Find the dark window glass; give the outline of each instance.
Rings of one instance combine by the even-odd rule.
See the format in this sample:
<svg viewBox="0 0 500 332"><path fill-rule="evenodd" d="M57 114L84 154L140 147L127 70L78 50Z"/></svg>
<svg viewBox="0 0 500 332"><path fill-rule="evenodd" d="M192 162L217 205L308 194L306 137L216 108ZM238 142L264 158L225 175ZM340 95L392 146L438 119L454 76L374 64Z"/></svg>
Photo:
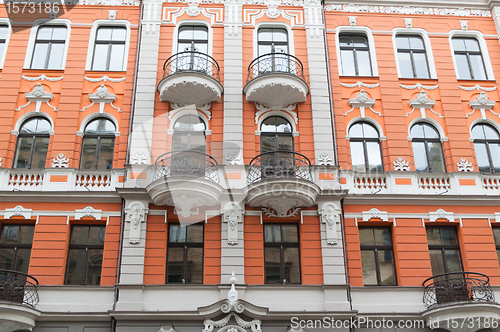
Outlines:
<svg viewBox="0 0 500 332"><path fill-rule="evenodd" d="M500 173L500 137L497 131L492 126L485 124L478 124L473 127L472 132L472 136L474 140L474 144L479 171L487 173Z"/></svg>
<svg viewBox="0 0 500 332"><path fill-rule="evenodd" d="M414 35L396 35L396 43L398 55L401 77L406 78L428 78L430 77L426 51L423 40L420 36Z"/></svg>
<svg viewBox="0 0 500 332"><path fill-rule="evenodd" d="M115 125L110 120L103 118L99 118L90 122L85 128L82 146L82 152L80 166L81 169L112 169L114 147L114 140L116 129Z"/></svg>
<svg viewBox="0 0 500 332"><path fill-rule="evenodd" d="M28 120L21 126L16 148L16 152L14 160L13 168L44 168L46 160L50 136L51 124L44 118L40 117L36 117Z"/></svg>
<svg viewBox="0 0 500 332"><path fill-rule="evenodd" d="M394 265L394 258L391 233L390 228L386 227L360 227L359 230L360 244L362 263L364 285L382 285L386 286L393 285L397 283Z"/></svg>
<svg viewBox="0 0 500 332"><path fill-rule="evenodd" d="M371 60L369 46L366 36L362 35L341 33L339 36L340 51L342 71L342 75L347 76L372 76Z"/></svg>
<svg viewBox="0 0 500 332"><path fill-rule="evenodd" d="M67 29L63 26L43 26L38 29L33 52L30 69L50 69L57 70L62 69Z"/></svg>
<svg viewBox="0 0 500 332"><path fill-rule="evenodd" d="M204 121L196 115L184 115L175 122L174 127L174 133L172 143L172 151L190 150L194 150L205 153L206 145L206 139L205 134L206 126Z"/></svg>
<svg viewBox="0 0 500 332"><path fill-rule="evenodd" d="M123 27L108 27L104 26L97 29L91 70L114 71L122 71L123 67L125 50L126 38L127 30Z"/></svg>
<svg viewBox="0 0 500 332"><path fill-rule="evenodd" d="M66 273L65 284L78 285L98 285L100 284L105 234L105 226L73 226L71 230L70 242L69 247Z"/></svg>
<svg viewBox="0 0 500 332"><path fill-rule="evenodd" d="M293 224L269 224L264 226L264 231L265 283L270 284L288 283L301 284L300 258L299 249L298 226Z"/></svg>
<svg viewBox="0 0 500 332"><path fill-rule="evenodd" d="M3 225L0 241L0 269L17 271L24 273L28 273L32 243L34 231L34 225Z"/></svg>
<svg viewBox="0 0 500 332"><path fill-rule="evenodd" d="M288 44L288 37L287 30L282 28L260 28L258 31L258 56L270 53L282 53L287 54L289 53Z"/></svg>
<svg viewBox="0 0 500 332"><path fill-rule="evenodd" d="M204 229L203 224L196 224L185 226L178 224L171 224L169 228L168 241L166 283L199 284L203 283L203 249Z"/></svg>
<svg viewBox="0 0 500 332"><path fill-rule="evenodd" d="M379 136L378 132L372 125L365 122L360 122L351 126L349 130L352 165L352 170L360 172L382 172L383 170L381 151Z"/></svg>
<svg viewBox="0 0 500 332"><path fill-rule="evenodd" d="M455 227L427 227L426 230L433 276L439 275L445 273L462 271L462 265L459 244Z"/></svg>
<svg viewBox="0 0 500 332"><path fill-rule="evenodd" d="M500 263L500 227L492 227L492 229L494 237L497 254L497 256Z"/></svg>
<svg viewBox="0 0 500 332"><path fill-rule="evenodd" d="M261 127L261 153L276 151L293 151L294 149L293 144L292 127L290 123L284 118L279 116L272 116L267 118L262 122Z"/></svg>
<svg viewBox="0 0 500 332"><path fill-rule="evenodd" d="M454 50L459 79L463 79L486 80L487 78L486 70L479 43L475 38L453 37L452 42Z"/></svg>
<svg viewBox="0 0 500 332"><path fill-rule="evenodd" d="M435 128L425 123L417 123L410 129L410 134L412 138L412 144L416 169L417 171L426 172L446 172L444 157L439 134Z"/></svg>

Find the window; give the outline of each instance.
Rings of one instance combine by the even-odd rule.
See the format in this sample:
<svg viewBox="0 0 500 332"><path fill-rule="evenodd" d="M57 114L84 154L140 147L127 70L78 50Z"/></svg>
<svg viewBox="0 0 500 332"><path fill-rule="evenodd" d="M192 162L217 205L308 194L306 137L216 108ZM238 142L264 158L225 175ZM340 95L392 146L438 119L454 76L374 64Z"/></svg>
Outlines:
<svg viewBox="0 0 500 332"><path fill-rule="evenodd" d="M18 138L13 168L44 168L45 166L50 136L51 124L45 118L39 117L31 118L22 124Z"/></svg>
<svg viewBox="0 0 500 332"><path fill-rule="evenodd" d="M65 26L42 26L38 28L30 68L33 69L45 69L60 70L63 66L63 60L65 52L65 43L67 30Z"/></svg>
<svg viewBox="0 0 500 332"><path fill-rule="evenodd" d="M176 151L187 150L194 150L205 153L206 141L205 133L206 127L205 123L198 115L184 115L177 120L174 125L174 131L172 145L172 150Z"/></svg>
<svg viewBox="0 0 500 332"><path fill-rule="evenodd" d="M430 78L429 69L425 46L422 37L415 35L396 35L396 42L400 72L402 78Z"/></svg>
<svg viewBox="0 0 500 332"><path fill-rule="evenodd" d="M474 140L474 145L479 171L489 173L500 173L500 136L496 129L489 125L485 124L478 124L473 127L471 133Z"/></svg>
<svg viewBox="0 0 500 332"><path fill-rule="evenodd" d="M394 258L391 232L389 227L360 227L359 231L362 265L364 285L379 285L388 286L397 284L394 263Z"/></svg>
<svg viewBox="0 0 500 332"><path fill-rule="evenodd" d="M347 76L372 76L372 71L369 46L368 40L365 35L359 34L352 34L340 33L339 38L340 54L342 70L342 75Z"/></svg>
<svg viewBox="0 0 500 332"><path fill-rule="evenodd" d="M462 265L459 244L455 227L427 227L426 230L433 276L451 272L457 272L462 271Z"/></svg>
<svg viewBox="0 0 500 332"><path fill-rule="evenodd" d="M71 231L65 284L78 285L100 285L105 233L105 226L73 226Z"/></svg>
<svg viewBox="0 0 500 332"><path fill-rule="evenodd" d="M378 131L372 125L365 122L360 122L351 126L349 130L352 165L352 170L360 172L383 172L380 142Z"/></svg>
<svg viewBox="0 0 500 332"><path fill-rule="evenodd" d="M269 224L264 226L264 251L265 261L264 265L265 271L265 284L283 284L290 283L301 284L300 260L299 249L298 226L293 224Z"/></svg>
<svg viewBox="0 0 500 332"><path fill-rule="evenodd" d="M178 224L171 224L169 228L168 243L166 282L168 283L199 284L203 283L203 249L204 229L203 224L195 224L186 226L182 226Z"/></svg>
<svg viewBox="0 0 500 332"><path fill-rule="evenodd" d="M458 78L461 79L486 80L487 78L485 64L478 40L474 38L466 37L452 37L452 43L455 57L456 67L458 71Z"/></svg>
<svg viewBox="0 0 500 332"><path fill-rule="evenodd" d="M497 254L497 256L500 263L500 227L492 227L492 229L494 237Z"/></svg>
<svg viewBox="0 0 500 332"><path fill-rule="evenodd" d="M261 153L276 151L293 151L294 149L293 143L292 128L291 124L284 118L279 116L272 116L267 118L262 122L261 127Z"/></svg>
<svg viewBox="0 0 500 332"><path fill-rule="evenodd" d="M116 129L115 125L110 120L103 118L99 118L92 121L85 127L82 145L82 151L80 169L112 169L114 146L114 141Z"/></svg>
<svg viewBox="0 0 500 332"><path fill-rule="evenodd" d="M199 52L204 54L208 54L208 28L205 26L184 25L179 28L178 39L177 52L192 51Z"/></svg>
<svg viewBox="0 0 500 332"><path fill-rule="evenodd" d="M260 28L258 31L258 56L270 53L280 53L289 54L288 39L288 34L286 29L282 28Z"/></svg>
<svg viewBox="0 0 500 332"><path fill-rule="evenodd" d="M17 271L24 273L28 273L32 243L34 231L34 225L3 225L0 241L0 269Z"/></svg>
<svg viewBox="0 0 500 332"><path fill-rule="evenodd" d="M98 28L96 34L92 64L91 70L114 71L122 71L124 60L127 30L123 27L112 27L104 26Z"/></svg>
<svg viewBox="0 0 500 332"><path fill-rule="evenodd" d="M6 46L8 38L10 31L9 26L5 25L0 25L0 66L3 65L3 61L6 50Z"/></svg>
<svg viewBox="0 0 500 332"><path fill-rule="evenodd" d="M410 134L412 138L412 144L416 169L417 171L426 172L446 172L443 153L439 134L435 128L425 123L418 123L413 125L410 131Z"/></svg>

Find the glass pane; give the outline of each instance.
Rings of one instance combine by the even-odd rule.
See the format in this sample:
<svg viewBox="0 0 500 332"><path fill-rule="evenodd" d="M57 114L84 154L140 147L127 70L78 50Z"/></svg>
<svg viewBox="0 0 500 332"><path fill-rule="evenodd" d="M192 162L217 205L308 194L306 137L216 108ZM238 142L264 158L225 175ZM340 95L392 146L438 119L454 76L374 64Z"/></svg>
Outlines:
<svg viewBox="0 0 500 332"><path fill-rule="evenodd" d="M14 249L8 248L10 249L5 248L1 248L0 251L0 269L7 270L11 270L13 269L12 262L13 264L14 254L15 254Z"/></svg>
<svg viewBox="0 0 500 332"><path fill-rule="evenodd" d="M366 145L368 157L368 171L373 172L382 172L383 170L381 154L380 146L378 142L366 142Z"/></svg>
<svg viewBox="0 0 500 332"><path fill-rule="evenodd" d="M374 245L374 233L373 228L359 228L360 245Z"/></svg>
<svg viewBox="0 0 500 332"><path fill-rule="evenodd" d="M417 171L425 172L429 171L426 155L425 146L423 142L412 142L412 146L413 150L415 165Z"/></svg>
<svg viewBox="0 0 500 332"><path fill-rule="evenodd" d="M265 242L282 242L281 237L281 229L280 225L265 225L264 228L264 236Z"/></svg>
<svg viewBox="0 0 500 332"><path fill-rule="evenodd" d="M88 257L86 269L86 278L85 285L100 285L101 273L102 267L103 249L88 249Z"/></svg>
<svg viewBox="0 0 500 332"><path fill-rule="evenodd" d="M474 77L474 79L479 80L485 80L487 79L484 65L483 60L481 55L469 55L470 65L471 63L472 70Z"/></svg>
<svg viewBox="0 0 500 332"><path fill-rule="evenodd" d="M193 30L193 36L195 40L202 41L207 41L208 39L208 31L206 27L199 26L195 26Z"/></svg>
<svg viewBox="0 0 500 332"><path fill-rule="evenodd" d="M362 36L353 36L352 38L354 46L357 47L368 47L368 43L366 38Z"/></svg>
<svg viewBox="0 0 500 332"><path fill-rule="evenodd" d="M373 126L367 123L363 123L362 125L363 129L363 137L368 138L377 138L379 137L378 132Z"/></svg>
<svg viewBox="0 0 500 332"><path fill-rule="evenodd" d="M83 276L85 265L85 253L86 255L85 249L69 249L68 254L68 258L66 278L65 284L79 285L84 283Z"/></svg>
<svg viewBox="0 0 500 332"><path fill-rule="evenodd" d="M300 283L300 275L299 252L299 248L286 248L285 246L283 256L284 254L284 278L287 283Z"/></svg>
<svg viewBox="0 0 500 332"><path fill-rule="evenodd" d="M50 40L52 36L52 27L40 27L37 32L37 40Z"/></svg>
<svg viewBox="0 0 500 332"><path fill-rule="evenodd" d="M185 226L177 225L170 225L170 230L169 241L172 242L186 242L186 232L187 228Z"/></svg>
<svg viewBox="0 0 500 332"><path fill-rule="evenodd" d="M472 137L476 139L485 139L486 137L485 138L484 127L486 126L479 124L481 125L477 125L472 128L471 133Z"/></svg>
<svg viewBox="0 0 500 332"><path fill-rule="evenodd" d="M282 283L280 272L280 247L265 247L264 249L265 255L265 283Z"/></svg>
<svg viewBox="0 0 500 332"><path fill-rule="evenodd" d="M89 234L89 226L73 226L71 232L70 244L82 244L80 245L88 244Z"/></svg>
<svg viewBox="0 0 500 332"><path fill-rule="evenodd" d="M394 272L393 254L393 250L378 250L377 254L378 254L379 265L380 271L381 285L396 285L395 273Z"/></svg>
<svg viewBox="0 0 500 332"><path fill-rule="evenodd" d="M81 157L80 168L83 169L94 169L95 159L98 139L96 138L84 138L83 141L82 153Z"/></svg>
<svg viewBox="0 0 500 332"><path fill-rule="evenodd" d="M66 27L54 27L53 29L52 36L52 40L57 40L61 41L62 40L64 41L66 38Z"/></svg>
<svg viewBox="0 0 500 332"><path fill-rule="evenodd" d="M45 69L45 65L47 56L47 52L49 44L36 43L34 49L31 66L31 69Z"/></svg>
<svg viewBox="0 0 500 332"><path fill-rule="evenodd" d="M112 169L113 158L114 144L114 138L102 138L101 136L100 141L100 149L98 158L98 162L97 169Z"/></svg>
<svg viewBox="0 0 500 332"><path fill-rule="evenodd" d="M191 40L193 39L194 34L193 27L191 26L182 26L179 28L179 32L178 39Z"/></svg>
<svg viewBox="0 0 500 332"><path fill-rule="evenodd" d="M424 138L424 130L423 125L419 123L420 124L416 124L413 126L412 127L410 131L410 134L412 138Z"/></svg>
<svg viewBox="0 0 500 332"><path fill-rule="evenodd" d="M491 172L490 165L486 148L486 144L484 143L474 143L474 145L479 172Z"/></svg>
<svg viewBox="0 0 500 332"><path fill-rule="evenodd" d="M36 117L38 118L32 118L23 123L23 124L20 131L22 133L31 133L29 134L38 133L49 133L51 127L50 123L46 120L42 118Z"/></svg>
<svg viewBox="0 0 500 332"><path fill-rule="evenodd" d="M439 138L439 134L436 129L431 126L426 124L422 124L424 131L425 138Z"/></svg>
<svg viewBox="0 0 500 332"><path fill-rule="evenodd" d="M354 137L358 138L362 138L363 136L363 126L361 123L357 123L357 124L352 125L349 130L349 135L352 139Z"/></svg>
<svg viewBox="0 0 500 332"><path fill-rule="evenodd" d="M500 227L493 227L492 230L494 236L495 244L495 245L500 246Z"/></svg>
<svg viewBox="0 0 500 332"><path fill-rule="evenodd" d="M458 245L456 235L455 229L449 228L442 228L441 230L442 244L449 245Z"/></svg>
<svg viewBox="0 0 500 332"><path fill-rule="evenodd" d="M410 47L409 41L407 36L397 36L396 39L396 47L399 49L409 49Z"/></svg>
<svg viewBox="0 0 500 332"><path fill-rule="evenodd" d="M363 142L355 142L351 141L350 144L351 149L352 169L355 171L362 172L366 172L365 159L363 147Z"/></svg>
<svg viewBox="0 0 500 332"><path fill-rule="evenodd" d="M85 133L93 133L91 134L100 133L113 134L116 130L114 123L107 119L103 118L99 118L95 120L94 120L87 125L85 129Z"/></svg>
<svg viewBox="0 0 500 332"><path fill-rule="evenodd" d="M410 45L412 50L425 50L424 43L421 37L415 36L411 36L409 37Z"/></svg>
<svg viewBox="0 0 500 332"><path fill-rule="evenodd" d="M64 52L65 45L62 43L52 43L50 49L49 61L48 62L47 69L61 69L62 67L63 62Z"/></svg>
<svg viewBox="0 0 500 332"><path fill-rule="evenodd" d="M356 53L357 57L358 75L361 76L370 76L372 75L369 51L359 51L359 49Z"/></svg>
<svg viewBox="0 0 500 332"><path fill-rule="evenodd" d="M43 168L45 167L48 148L49 142L50 137L37 137L35 140L35 146L33 152L31 167L32 168Z"/></svg>
<svg viewBox="0 0 500 332"><path fill-rule="evenodd" d="M266 54L271 53L272 49L272 46L270 45L259 45L258 48L258 56ZM264 71L264 69L263 69L260 71Z"/></svg>
<svg viewBox="0 0 500 332"><path fill-rule="evenodd" d="M281 151L293 151L293 138L290 136L278 136L278 144L277 149Z"/></svg>
<svg viewBox="0 0 500 332"><path fill-rule="evenodd" d="M108 50L110 46L107 44L96 44L95 47L93 61L92 66L92 70L106 70L106 65L108 57Z"/></svg>
<svg viewBox="0 0 500 332"><path fill-rule="evenodd" d="M295 225L283 225L281 226L282 232L282 241L285 242L298 242L298 235L297 226Z"/></svg>
<svg viewBox="0 0 500 332"><path fill-rule="evenodd" d="M464 38L465 44L467 51L475 51L479 52L480 50L479 44L477 40L475 39L470 38L466 38L465 40Z"/></svg>
<svg viewBox="0 0 500 332"><path fill-rule="evenodd" d="M190 242L203 243L203 225L199 224L201 225L192 225L186 226L187 230L187 241L185 242Z"/></svg>
<svg viewBox="0 0 500 332"><path fill-rule="evenodd" d="M374 229L375 243L377 245L390 245L392 244L391 233L389 228L376 228Z"/></svg>
<svg viewBox="0 0 500 332"><path fill-rule="evenodd" d="M414 77L410 55L410 53L400 52L398 52L399 67L400 69L401 77L406 78L412 78Z"/></svg>
<svg viewBox="0 0 500 332"><path fill-rule="evenodd" d="M109 41L111 40L112 30L114 29L110 28L104 27L103 28L99 28L97 31L96 40L101 41Z"/></svg>
<svg viewBox="0 0 500 332"><path fill-rule="evenodd" d="M88 243L94 245L104 244L105 236L105 227L103 226L91 226L89 232L89 234Z"/></svg>
<svg viewBox="0 0 500 332"><path fill-rule="evenodd" d="M417 79L418 78L428 78L430 77L428 67L426 55L425 53L414 53L413 56L416 74Z"/></svg>
<svg viewBox="0 0 500 332"><path fill-rule="evenodd" d="M364 285L378 285L376 271L375 256L375 252L372 250L361 250L362 267L363 273L363 277Z"/></svg>
<svg viewBox="0 0 500 332"><path fill-rule="evenodd" d="M276 132L283 133L290 133L292 132L292 128L289 122L285 119L281 117L274 117L276 122Z"/></svg>
<svg viewBox="0 0 500 332"><path fill-rule="evenodd" d="M172 140L172 150L176 151L187 150L189 149L189 142L188 144L189 134L186 132L174 132L174 134Z"/></svg>
<svg viewBox="0 0 500 332"><path fill-rule="evenodd" d="M352 46L352 37L349 35L340 35L339 38L339 42L340 46Z"/></svg>
<svg viewBox="0 0 500 332"><path fill-rule="evenodd" d="M273 36L272 35L272 29L267 28L263 28L258 30L258 40L261 41L272 41Z"/></svg>
<svg viewBox="0 0 500 332"><path fill-rule="evenodd" d="M432 172L446 172L443 154L440 142L429 142L427 143L429 150L429 158L431 165L430 164L431 168Z"/></svg>
<svg viewBox="0 0 500 332"><path fill-rule="evenodd" d="M184 247L168 247L167 268L167 283L182 283L183 277Z"/></svg>
<svg viewBox="0 0 500 332"><path fill-rule="evenodd" d="M126 29L122 28L114 28L113 31L112 36L112 40L115 41L125 41L126 39Z"/></svg>
<svg viewBox="0 0 500 332"><path fill-rule="evenodd" d="M430 261L431 261L432 275L435 276L445 273L445 268L442 253L440 249L429 249Z"/></svg>
<svg viewBox="0 0 500 332"><path fill-rule="evenodd" d="M471 75L469 65L467 59L467 55L463 54L455 54L455 58L458 72L459 79L471 79Z"/></svg>
<svg viewBox="0 0 500 332"><path fill-rule="evenodd" d="M465 40L462 38L453 38L452 41L454 50L457 51L465 51L466 49L465 44Z"/></svg>
<svg viewBox="0 0 500 332"><path fill-rule="evenodd" d="M123 69L125 46L124 44L121 44L117 45L113 45L111 51L109 66L109 70L112 71L122 71Z"/></svg>
<svg viewBox="0 0 500 332"><path fill-rule="evenodd" d="M186 283L201 284L203 279L203 248L191 248L187 247L187 264L186 279Z"/></svg>
<svg viewBox="0 0 500 332"><path fill-rule="evenodd" d="M489 125L482 125L482 126L484 130L486 140L487 139L500 139L500 137L498 133L494 128Z"/></svg>
<svg viewBox="0 0 500 332"><path fill-rule="evenodd" d="M489 144L489 148L490 150L493 167L496 173L499 172L500 172L500 144Z"/></svg>
<svg viewBox="0 0 500 332"><path fill-rule="evenodd" d="M458 250L454 250L446 249L445 252L447 271L448 272L457 272L462 271L461 264L460 256Z"/></svg>
<svg viewBox="0 0 500 332"><path fill-rule="evenodd" d="M273 31L273 35L272 37L274 42L286 42L287 40L287 31L284 29L272 29Z"/></svg>
<svg viewBox="0 0 500 332"><path fill-rule="evenodd" d="M1 26L0 27L0 40L5 40L7 38L8 34L8 26L3 25Z"/></svg>
<svg viewBox="0 0 500 332"><path fill-rule="evenodd" d="M27 168L29 165L30 155L31 151L31 147L33 139L32 137L19 137L18 140L16 154L16 158L14 162L14 168Z"/></svg>
<svg viewBox="0 0 500 332"><path fill-rule="evenodd" d="M274 136L263 135L260 137L261 141L261 153L271 152L276 150L276 137Z"/></svg>
<svg viewBox="0 0 500 332"><path fill-rule="evenodd" d="M1 243L5 244L14 243L18 243L19 240L20 226L5 226L3 227Z"/></svg>
<svg viewBox="0 0 500 332"><path fill-rule="evenodd" d="M28 225L24 226L20 226L19 243L27 244L31 244L32 242L33 237L34 233L34 226Z"/></svg>
<svg viewBox="0 0 500 332"><path fill-rule="evenodd" d="M440 245L441 243L441 230L438 228L426 228L427 240L429 245Z"/></svg>
<svg viewBox="0 0 500 332"><path fill-rule="evenodd" d="M342 75L347 76L356 76L354 61L354 55L353 51L349 50L341 50L341 59L342 71Z"/></svg>

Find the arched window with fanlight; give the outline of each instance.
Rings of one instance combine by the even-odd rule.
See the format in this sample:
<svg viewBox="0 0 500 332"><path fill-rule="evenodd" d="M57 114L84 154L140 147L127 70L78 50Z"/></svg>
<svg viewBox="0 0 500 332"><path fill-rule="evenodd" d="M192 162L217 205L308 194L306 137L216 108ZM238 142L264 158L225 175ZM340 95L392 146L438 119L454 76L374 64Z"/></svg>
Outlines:
<svg viewBox="0 0 500 332"><path fill-rule="evenodd" d="M205 153L206 147L206 139L205 135L206 127L205 122L198 116L189 114L181 117L174 123L174 132L172 140L172 151L191 150L195 150L202 153Z"/></svg>
<svg viewBox="0 0 500 332"><path fill-rule="evenodd" d="M416 170L422 172L446 172L443 152L441 144L441 139L437 130L432 126L426 123L417 123L411 127L410 133L412 140L412 145Z"/></svg>
<svg viewBox="0 0 500 332"><path fill-rule="evenodd" d="M270 116L263 121L260 128L261 132L261 153L264 153L274 151L294 151L293 142L292 127L290 123L284 117L278 116Z"/></svg>
<svg viewBox="0 0 500 332"><path fill-rule="evenodd" d="M81 169L111 169L113 164L114 144L116 128L115 124L106 118L97 118L86 125L83 138L81 159L80 166Z"/></svg>
<svg viewBox="0 0 500 332"><path fill-rule="evenodd" d="M25 121L22 125L19 132L14 161L13 168L44 168L46 161L51 129L52 128L50 122L46 119L42 117L34 117Z"/></svg>
<svg viewBox="0 0 500 332"><path fill-rule="evenodd" d="M352 125L349 130L352 167L353 171L364 172L383 172L382 160L379 134L376 128L372 125L366 122L359 122Z"/></svg>
<svg viewBox="0 0 500 332"><path fill-rule="evenodd" d="M479 171L489 173L500 173L500 136L497 130L490 125L482 123L474 126L471 132L472 135L476 156Z"/></svg>

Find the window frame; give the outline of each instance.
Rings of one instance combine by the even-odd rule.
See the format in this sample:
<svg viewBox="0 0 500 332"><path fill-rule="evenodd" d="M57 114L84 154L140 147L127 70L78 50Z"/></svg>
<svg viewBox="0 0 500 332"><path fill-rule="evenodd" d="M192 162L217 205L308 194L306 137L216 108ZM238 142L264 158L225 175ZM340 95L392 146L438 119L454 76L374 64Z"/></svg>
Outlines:
<svg viewBox="0 0 500 332"><path fill-rule="evenodd" d="M292 141L291 145L293 149L289 151L291 152L295 152L293 129L293 127L289 120L283 116L277 115L272 115L267 117L260 122L259 127L260 137L264 136L273 137L275 138L275 148L279 145L279 141L278 137L290 137ZM290 133L278 132L268 132L262 131L262 127L265 121L271 118L275 118L276 117L280 117L284 120L288 122L292 131ZM260 153L264 153L262 151L262 138L260 141ZM282 150L276 149L274 151L285 151L287 150ZM268 151L268 152L272 152L273 151Z"/></svg>
<svg viewBox="0 0 500 332"><path fill-rule="evenodd" d="M485 69L486 77L486 81L495 81L495 76L493 71L488 49L485 41L484 36L480 31L472 30L462 31L464 30L451 30L449 33L449 44L456 76L457 80L478 81L474 79L468 79L460 78L453 45L453 38L474 38L478 41Z"/></svg>
<svg viewBox="0 0 500 332"><path fill-rule="evenodd" d="M213 34L213 30L211 26L208 22L201 20L182 20L176 24L173 34L172 49L172 55L180 53L177 51L179 42L178 41L179 31L181 27L186 25L191 26L205 26L208 30L207 55L212 56Z"/></svg>
<svg viewBox="0 0 500 332"><path fill-rule="evenodd" d="M492 229L492 231L494 239L497 255L497 257L500 265L500 227L496 226L493 226ZM499 230L498 241L497 240L496 235L495 237L496 232L493 230Z"/></svg>
<svg viewBox="0 0 500 332"><path fill-rule="evenodd" d="M448 249L453 250L457 250L459 258L460 266L461 271L464 271L464 267L463 262L460 246L460 242L458 237L458 233L456 227L452 226L443 226L425 225L426 233L426 241L428 242L427 233L427 229L453 229L455 237L457 243L456 245L446 244L440 244L438 245L434 244L432 245L428 243L429 259L430 259L430 249L437 250L441 250L441 255L443 260L445 273L449 273L448 268L445 251ZM431 271L432 269L432 263L431 265Z"/></svg>
<svg viewBox="0 0 500 332"><path fill-rule="evenodd" d="M358 62L357 51L367 51L370 59L371 59L371 53L369 44L369 40L365 34L355 33L341 33L339 36L339 48L342 55L342 51L352 51L355 75L350 75L348 76L362 77L366 77L366 75L360 75L359 70ZM365 38L367 46L360 47L354 46L353 38L360 37ZM353 46L344 46L340 45L340 39L344 36L350 36ZM370 72L372 74L367 76L369 77L373 76L373 68L370 62ZM342 63L342 59L340 59L342 66L342 72L344 72L344 67Z"/></svg>
<svg viewBox="0 0 500 332"><path fill-rule="evenodd" d="M0 26L6 26L8 30L7 31L7 35L4 41L4 50L2 54L0 54L0 69L3 69L4 64L6 57L7 52L11 34L12 34L12 29L11 24L9 19L5 18L0 18Z"/></svg>
<svg viewBox="0 0 500 332"><path fill-rule="evenodd" d="M415 155L413 146L413 142L423 142L424 144L428 171L418 171L416 172L429 173L447 173L446 160L444 153L444 150L442 144L443 139L442 134L438 128L432 124L424 121L418 121L411 124L409 128L410 136L412 144L412 149L413 157L415 160ZM428 146L428 142L440 143L441 152L444 168L444 172L433 172L430 161L430 155ZM440 136L437 138L416 138L411 135L411 129L415 126L420 124L425 125L432 127L438 134ZM416 168L416 162L415 165Z"/></svg>
<svg viewBox="0 0 500 332"><path fill-rule="evenodd" d="M437 75L433 53L432 45L430 39L426 30L419 28L394 28L392 38L397 71L398 73L398 78L403 79L416 79L412 78L403 77L401 73L397 47L396 44L396 37L399 35L416 36L421 37L424 43L429 73L429 79L437 79ZM426 79L424 78L416 78L419 79Z"/></svg>
<svg viewBox="0 0 500 332"><path fill-rule="evenodd" d="M121 41L115 41L111 40L103 41L98 41L97 38L94 42L94 47L91 68L92 71L119 71L117 70L110 70L111 59L111 55L112 51L114 45L126 45L127 41L127 31L126 27L114 26L116 27L110 26L101 25L101 26L97 28L96 37L100 29L124 30L125 32L125 40ZM107 45L108 47L107 52L105 69L94 69L94 60L96 56L96 49L97 45ZM125 48L123 51L123 55L125 55ZM122 70L123 68L123 63L122 64ZM124 61L125 63L125 58Z"/></svg>
<svg viewBox="0 0 500 332"><path fill-rule="evenodd" d="M378 135L378 138L366 138L354 137L349 134L349 142L362 142L363 146L363 150L365 162L365 172L371 172L369 168L369 160L368 155L367 142L377 142L379 147L381 164L382 169L381 172L384 172L384 168L383 155L381 144L381 136L378 128L371 123L366 121L359 121L350 125L349 127L348 134L353 126L360 124L365 124L370 126L375 129ZM350 145L351 155L351 167L352 165L352 148Z"/></svg>
<svg viewBox="0 0 500 332"><path fill-rule="evenodd" d="M0 232L0 249L12 249L14 250L14 254L12 258L12 261L10 270L19 272L23 273L27 273L29 271L17 271L15 268L16 260L17 262L18 249L30 249L30 259L31 257L31 253L33 242L33 237L30 244L20 243L19 242L11 244L7 244L3 243L3 236L4 228L7 227L11 227L15 226L19 227L28 226L33 226L33 230L35 226L34 224L14 224L6 223L1 225ZM29 268L29 261L28 263L28 270ZM33 231L34 234L34 230Z"/></svg>
<svg viewBox="0 0 500 332"><path fill-rule="evenodd" d="M403 77L401 73L399 73L399 77L402 78L426 79L431 79L431 74L429 66L429 59L428 59L426 46L424 40L421 35L413 34L402 34L402 33L395 36L396 43L396 47L398 58L400 53L410 54L410 60L412 68L413 77ZM398 48L397 43L397 39L402 37L411 38L418 38L421 40L424 47L423 50L413 49L411 47L407 49L403 48ZM420 54L424 54L425 58L426 67L428 75L428 77L418 77L415 62L414 53ZM399 68L399 62L398 65Z"/></svg>
<svg viewBox="0 0 500 332"><path fill-rule="evenodd" d="M500 134L497 129L493 126L487 123L481 122L474 124L471 129L471 136L473 140L474 148L475 150L475 144L484 144L486 150L489 163L489 168L490 168L489 172L487 172L481 171L481 172L489 174L499 174L495 170L491 153L489 145L490 143L495 144L500 144L500 138L495 140L496 139L479 139L472 137L472 130L477 126L487 126L492 128L500 137ZM476 154L476 161L477 159L477 152ZM479 169L479 163L478 165L478 171Z"/></svg>
<svg viewBox="0 0 500 332"><path fill-rule="evenodd" d="M82 140L80 154L80 158L79 169L90 170L107 170L107 168L103 169L98 168L100 156L101 137L108 138L113 138L113 151L112 155L114 156L116 140L115 139L117 130L116 125L113 121L106 117L95 117L86 123L83 132L82 136ZM82 164L83 160L82 160L85 139L89 138L97 138L96 151L94 157L93 167L89 169L87 168L82 168ZM115 132L112 134L98 134L94 133L88 134L85 131L88 126L95 121L99 121L97 120L102 119L109 121L115 126ZM114 169L113 168L114 157L113 157L110 169Z"/></svg>
<svg viewBox="0 0 500 332"><path fill-rule="evenodd" d="M45 159L45 163L43 168L32 168L34 149L36 146L36 138L49 138L48 147L50 146L50 141L51 131L47 133L22 133L21 131L23 126L30 121L37 119L42 119L46 121L51 125L51 129L53 129L52 121L41 115L33 116L24 119L20 125L18 130L12 166L13 169L41 169L45 168L47 162L48 150ZM18 147L20 138L24 137L32 137L33 139L30 149L30 154L27 167L15 167L18 155Z"/></svg>
<svg viewBox="0 0 500 332"><path fill-rule="evenodd" d="M343 69L341 61L341 55L339 38L340 34L356 34L360 35L363 34L367 38L369 50L371 70L372 72L371 76L365 76L368 77L378 77L379 73L378 74L377 57L375 51L376 47L372 33L371 29L367 27L361 26L354 26L356 27L348 26L340 26L335 29L335 38L337 57L337 63L339 70L339 76L354 77L365 77L363 76L349 76L343 73Z"/></svg>
<svg viewBox="0 0 500 332"><path fill-rule="evenodd" d="M253 60L259 56L258 43L258 31L263 28L280 29L285 29L287 32L288 54L295 56L294 37L294 30L292 30L290 26L284 23L280 22L259 22L255 27L253 33Z"/></svg>

